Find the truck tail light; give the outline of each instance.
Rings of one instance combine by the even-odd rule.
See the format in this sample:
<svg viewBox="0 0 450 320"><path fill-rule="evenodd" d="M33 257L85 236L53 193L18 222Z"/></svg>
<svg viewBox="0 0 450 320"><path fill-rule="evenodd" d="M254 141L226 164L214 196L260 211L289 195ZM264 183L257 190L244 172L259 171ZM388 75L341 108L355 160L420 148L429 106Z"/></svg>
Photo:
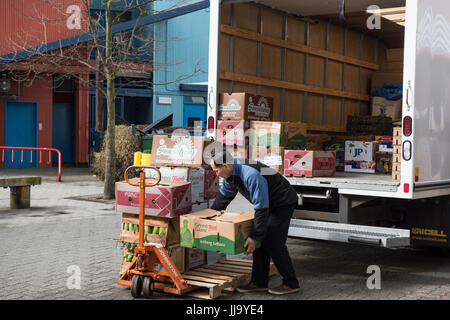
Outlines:
<svg viewBox="0 0 450 320"><path fill-rule="evenodd" d="M409 193L410 187L411 186L407 183L405 183L404 186L404 193Z"/></svg>
<svg viewBox="0 0 450 320"><path fill-rule="evenodd" d="M412 118L410 116L406 116L403 120L403 135L407 137L409 137L412 133Z"/></svg>
<svg viewBox="0 0 450 320"><path fill-rule="evenodd" d="M208 129L209 133L215 132L214 131L214 126L215 120L213 116L210 116L208 119Z"/></svg>

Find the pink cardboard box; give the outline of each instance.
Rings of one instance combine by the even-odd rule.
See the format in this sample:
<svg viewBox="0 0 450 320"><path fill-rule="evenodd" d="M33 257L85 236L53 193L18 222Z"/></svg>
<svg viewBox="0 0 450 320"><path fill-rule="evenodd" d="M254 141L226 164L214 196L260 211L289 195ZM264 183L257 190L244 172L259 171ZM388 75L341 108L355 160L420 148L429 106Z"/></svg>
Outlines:
<svg viewBox="0 0 450 320"><path fill-rule="evenodd" d="M295 150L285 150L284 161L284 176L303 176L307 177L324 176L334 176L336 169L336 155L335 151L317 151Z"/></svg>
<svg viewBox="0 0 450 320"><path fill-rule="evenodd" d="M145 192L145 215L171 218L192 212L191 191L191 187L190 183L167 182L161 182L157 185L152 187L146 187ZM129 185L126 181L116 182L116 212L139 214L139 187ZM138 183L140 179L129 179L134 183Z"/></svg>
<svg viewBox="0 0 450 320"><path fill-rule="evenodd" d="M205 199L211 199L215 198L218 194L219 190L219 178L213 170L207 169L205 171L205 187L204 189Z"/></svg>
<svg viewBox="0 0 450 320"><path fill-rule="evenodd" d="M226 145L237 145L239 146L244 145L245 139L247 136L247 131L249 126L247 121L223 121L219 120L217 123L217 141L218 141Z"/></svg>

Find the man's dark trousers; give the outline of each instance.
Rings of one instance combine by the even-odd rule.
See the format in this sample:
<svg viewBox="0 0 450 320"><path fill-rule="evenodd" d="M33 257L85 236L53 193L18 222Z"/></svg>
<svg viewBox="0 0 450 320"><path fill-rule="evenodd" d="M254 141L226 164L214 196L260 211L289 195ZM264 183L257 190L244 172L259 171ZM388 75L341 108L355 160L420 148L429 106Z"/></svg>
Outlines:
<svg viewBox="0 0 450 320"><path fill-rule="evenodd" d="M270 212L268 219L268 227L267 234L260 247L253 252L252 282L257 285L263 287L268 287L269 277L270 259L272 259L276 267L283 279L283 284L291 288L299 288L299 284L286 245L287 238L290 221L292 217L295 205L274 208L274 212Z"/></svg>

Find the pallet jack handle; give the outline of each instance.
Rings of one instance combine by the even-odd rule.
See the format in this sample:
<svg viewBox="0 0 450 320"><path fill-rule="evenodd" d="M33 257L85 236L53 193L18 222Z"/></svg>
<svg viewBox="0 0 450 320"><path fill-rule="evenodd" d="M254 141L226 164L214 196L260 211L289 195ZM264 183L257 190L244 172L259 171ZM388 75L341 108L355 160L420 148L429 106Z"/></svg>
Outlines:
<svg viewBox="0 0 450 320"><path fill-rule="evenodd" d="M139 208L139 247L143 248L144 244L144 238L145 234L144 234L145 200L145 188L155 186L160 182L161 176L160 172L157 168L148 166L133 165L129 167L125 170L124 177L127 183L131 185L140 187ZM128 179L128 171L133 168L137 168L141 169L140 174L140 178L139 183L134 183ZM149 176L151 177L146 177L143 169L150 169L156 172L157 176L155 177ZM152 182L146 184L146 180L151 180Z"/></svg>

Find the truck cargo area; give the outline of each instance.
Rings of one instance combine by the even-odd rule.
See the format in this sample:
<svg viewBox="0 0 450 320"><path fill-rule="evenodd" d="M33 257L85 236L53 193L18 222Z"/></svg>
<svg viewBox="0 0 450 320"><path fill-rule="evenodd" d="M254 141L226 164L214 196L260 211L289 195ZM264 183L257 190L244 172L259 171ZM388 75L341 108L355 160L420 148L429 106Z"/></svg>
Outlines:
<svg viewBox="0 0 450 320"><path fill-rule="evenodd" d="M335 139L350 140L362 137L370 140L370 136L391 135L389 130L375 134L349 126L349 117L357 118L372 115L372 90L382 88L385 83L403 84L403 53L405 29L405 0L376 1L381 26L368 29L368 21L373 14L370 10L371 1L346 1L345 19L340 17L338 0L332 3L308 0L304 1L282 0L232 1L222 1L220 11L218 69L218 93L246 92L274 98L273 121L303 122L308 124L307 150L321 150L323 141ZM338 171L334 177L314 178L288 177L293 185L345 189L346 193L358 195L361 190L392 193L392 197L403 197L399 191L400 179L391 174L370 174ZM401 102L397 120L401 120Z"/></svg>
<svg viewBox="0 0 450 320"><path fill-rule="evenodd" d="M354 0L338 1L292 0L224 0L218 3L211 2L211 12L220 18L210 20L210 35L208 117L208 135L215 138L218 100L219 94L243 92L273 98L272 121L303 123L307 124L306 151L335 150L337 157L348 149L341 146L333 150L335 139L354 145L364 142L376 141L381 136L393 136L392 170L384 161L367 161L384 164L370 173L356 160L344 158L344 165L336 166L336 173L330 177L320 177L318 173L308 177L292 176L282 171L299 196L299 205L293 216L289 236L394 247L413 245L449 246L446 235L450 227L448 216L450 187L450 169L444 162L450 157L448 115L448 87L450 19L446 2L431 0L380 0L376 1ZM391 119L389 129L384 123L364 122L383 117ZM396 97L381 94L396 87ZM291 157L282 164L292 166L298 162ZM386 101L397 102L386 109ZM387 109L392 110L391 116L386 114Z"/></svg>

